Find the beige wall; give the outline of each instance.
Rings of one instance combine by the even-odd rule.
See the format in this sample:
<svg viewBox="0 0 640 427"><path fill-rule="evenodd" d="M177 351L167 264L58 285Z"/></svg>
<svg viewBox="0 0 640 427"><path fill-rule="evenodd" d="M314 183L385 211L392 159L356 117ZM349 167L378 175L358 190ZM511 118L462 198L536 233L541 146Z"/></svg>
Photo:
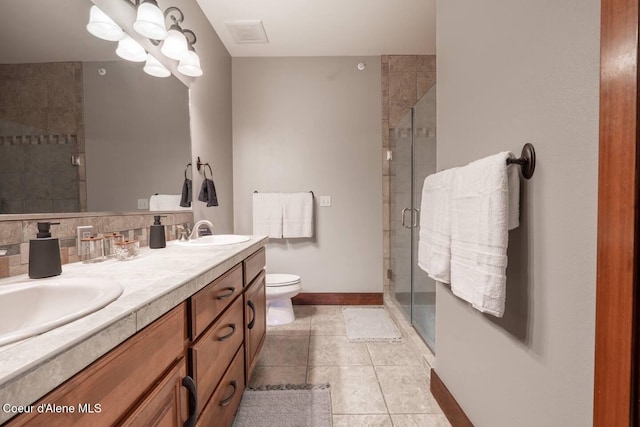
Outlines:
<svg viewBox="0 0 640 427"><path fill-rule="evenodd" d="M461 2L437 2L438 169L461 165L478 158L508 149L518 153L525 142L533 142L539 158L534 178L522 184L520 228L510 232L506 311L503 319L482 315L454 296L446 286L437 286L436 358L437 372L476 426L587 426L592 424L596 235L599 56L599 2L595 0L554 2L529 2L502 0L480 3L468 0Z"/></svg>
<svg viewBox="0 0 640 427"><path fill-rule="evenodd" d="M83 63L84 117L88 210L93 212L108 211L137 211L137 199L147 199L153 194L180 194L184 178L184 169L191 160L191 146L189 126L189 93L183 83L174 78L160 79L148 75L141 70L140 64L124 61ZM107 70L104 76L99 75L98 69Z"/></svg>
<svg viewBox="0 0 640 427"><path fill-rule="evenodd" d="M279 192L314 191L316 235L313 239L270 240L267 246L267 271L297 274L302 277L304 292L382 292L382 169L380 160L381 122L380 93L380 70L378 57L324 57L318 58L233 58L233 103L235 232L242 234L252 234L252 191ZM318 198L324 194L332 197L332 207L319 207ZM369 65L364 72L357 71L359 61Z"/></svg>

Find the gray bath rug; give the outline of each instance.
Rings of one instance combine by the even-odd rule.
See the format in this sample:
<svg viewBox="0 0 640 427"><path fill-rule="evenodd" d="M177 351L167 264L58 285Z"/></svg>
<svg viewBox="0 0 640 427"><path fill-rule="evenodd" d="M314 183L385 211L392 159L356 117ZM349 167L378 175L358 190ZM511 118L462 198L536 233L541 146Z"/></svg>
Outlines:
<svg viewBox="0 0 640 427"><path fill-rule="evenodd" d="M234 422L233 427L332 427L332 415L330 391L329 384L314 385L310 384L292 385L272 385L250 388L245 391Z"/></svg>
<svg viewBox="0 0 640 427"><path fill-rule="evenodd" d="M399 331L391 319L386 310L382 307L360 307L354 308L345 306L342 310L346 325L347 336L350 342L400 341L402 339Z"/></svg>

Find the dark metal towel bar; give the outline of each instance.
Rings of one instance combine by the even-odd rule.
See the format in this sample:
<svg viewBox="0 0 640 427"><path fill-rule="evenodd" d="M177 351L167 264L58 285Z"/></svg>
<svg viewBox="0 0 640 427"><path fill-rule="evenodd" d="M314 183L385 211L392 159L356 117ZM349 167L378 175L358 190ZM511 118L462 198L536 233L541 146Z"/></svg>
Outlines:
<svg viewBox="0 0 640 427"><path fill-rule="evenodd" d="M520 165L522 174L525 179L530 179L533 175L535 169L536 161L536 156L534 146L530 143L526 143L523 147L520 158L514 159L507 159L506 161L507 165L514 164Z"/></svg>
<svg viewBox="0 0 640 427"><path fill-rule="evenodd" d="M310 191L308 192L312 194L312 197L315 197L313 191ZM257 189L255 192L254 190L254 193L258 193Z"/></svg>

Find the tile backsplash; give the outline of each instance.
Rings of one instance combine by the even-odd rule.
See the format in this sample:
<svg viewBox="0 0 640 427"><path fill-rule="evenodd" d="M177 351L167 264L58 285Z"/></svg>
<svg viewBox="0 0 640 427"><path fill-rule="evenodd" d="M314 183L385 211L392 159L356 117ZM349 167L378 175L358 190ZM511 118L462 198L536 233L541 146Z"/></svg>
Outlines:
<svg viewBox="0 0 640 427"><path fill-rule="evenodd" d="M47 221L61 223L51 227L52 237L59 238L61 259L63 264L71 263L80 261L77 251L76 240L78 226L91 225L94 233L100 233L119 232L127 239L140 241L140 246L148 246L149 234L149 228L153 223L153 215L165 215L162 221L166 229L166 241L175 240L178 236L178 226L192 226L194 222L192 212L175 212L171 213L151 212L143 213L107 214L89 214L85 213L71 214L31 215L12 215L13 218L0 220L0 254L5 249L6 255L0 255L0 278L26 274L28 270L29 248L29 241L35 238L37 231L37 223Z"/></svg>

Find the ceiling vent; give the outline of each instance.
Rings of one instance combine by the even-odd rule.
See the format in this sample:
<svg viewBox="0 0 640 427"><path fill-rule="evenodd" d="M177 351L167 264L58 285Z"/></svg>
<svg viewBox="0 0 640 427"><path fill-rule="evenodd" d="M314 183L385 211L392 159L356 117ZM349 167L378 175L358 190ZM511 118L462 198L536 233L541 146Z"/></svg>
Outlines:
<svg viewBox="0 0 640 427"><path fill-rule="evenodd" d="M261 20L239 20L235 21L225 21L225 24L234 38L235 42L240 44L259 43L268 43L268 39Z"/></svg>

